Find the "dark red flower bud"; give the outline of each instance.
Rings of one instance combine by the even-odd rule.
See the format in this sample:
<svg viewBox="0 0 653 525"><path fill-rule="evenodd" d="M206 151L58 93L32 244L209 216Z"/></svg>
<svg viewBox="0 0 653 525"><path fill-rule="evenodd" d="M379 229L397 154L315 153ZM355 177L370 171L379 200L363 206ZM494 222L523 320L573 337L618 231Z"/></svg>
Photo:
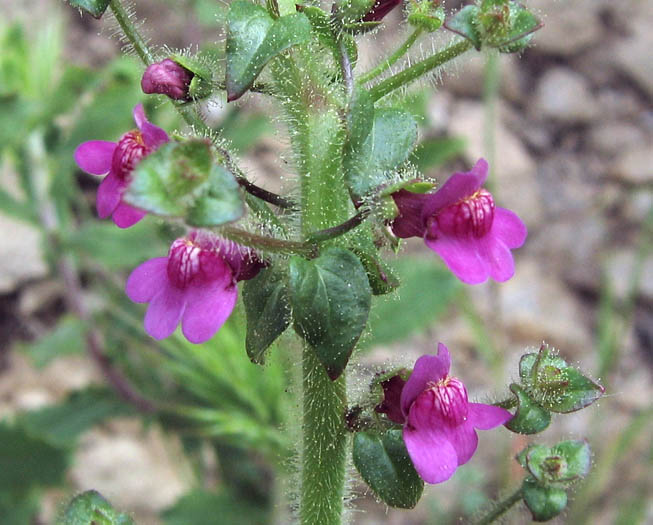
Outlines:
<svg viewBox="0 0 653 525"><path fill-rule="evenodd" d="M402 390L406 382L400 375L395 375L380 383L383 389L384 400L375 407L375 411L378 413L383 413L387 415L388 419L396 423L403 424L405 419L401 409L400 400Z"/></svg>
<svg viewBox="0 0 653 525"><path fill-rule="evenodd" d="M163 94L175 100L190 100L189 90L191 81L194 75L192 72L171 59L166 59L160 62L152 64L146 69L141 81L141 86L144 93L149 94Z"/></svg>
<svg viewBox="0 0 653 525"><path fill-rule="evenodd" d="M401 4L401 0L377 0L374 4L368 13L364 17L362 21L365 22L378 22L382 20L388 13L396 7Z"/></svg>

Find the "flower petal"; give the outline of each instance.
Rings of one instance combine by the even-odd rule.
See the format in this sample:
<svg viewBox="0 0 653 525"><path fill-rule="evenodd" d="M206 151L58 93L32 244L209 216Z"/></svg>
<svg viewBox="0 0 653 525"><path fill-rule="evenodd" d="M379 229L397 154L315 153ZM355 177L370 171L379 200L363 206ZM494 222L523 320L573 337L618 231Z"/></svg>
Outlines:
<svg viewBox="0 0 653 525"><path fill-rule="evenodd" d="M515 270L513 257L509 248L500 240L492 235L491 231L486 237L480 240L481 249L479 254L489 268L489 274L495 281L502 282L509 280L514 274Z"/></svg>
<svg viewBox="0 0 653 525"><path fill-rule="evenodd" d="M98 188L96 199L96 205L99 218L106 218L110 216L119 205L125 184L123 180L116 176L113 172L110 172L103 180Z"/></svg>
<svg viewBox="0 0 653 525"><path fill-rule="evenodd" d="M111 167L112 157L116 147L116 143L107 141L89 141L81 144L77 147L74 153L74 159L78 166L85 172L96 175L102 175L108 173Z"/></svg>
<svg viewBox="0 0 653 525"><path fill-rule="evenodd" d="M121 228L128 228L137 223L147 215L147 212L131 206L121 201L113 212L112 219L117 226Z"/></svg>
<svg viewBox="0 0 653 525"><path fill-rule="evenodd" d="M410 457L420 477L427 483L440 483L449 479L454 473L458 465L458 459L455 449L442 432L429 428L416 429L406 425L403 431L403 438Z"/></svg>
<svg viewBox="0 0 653 525"><path fill-rule="evenodd" d="M431 195L422 210L422 220L425 222L427 218L433 216L441 209L475 193L480 188L487 178L488 170L488 163L483 159L479 159L474 167L468 172L456 172L442 185L438 191Z"/></svg>
<svg viewBox="0 0 653 525"><path fill-rule="evenodd" d="M479 403L468 403L468 421L476 428L482 430L488 430L494 428L507 422L514 416L511 413L504 409L496 406Z"/></svg>
<svg viewBox="0 0 653 525"><path fill-rule="evenodd" d="M224 323L232 312L237 300L237 287L229 281L220 280L209 284L204 284L201 289L198 284L189 287L187 294L188 301L182 320L182 330L185 337L192 343L202 343L210 339Z"/></svg>
<svg viewBox="0 0 653 525"><path fill-rule="evenodd" d="M525 225L517 215L513 211L498 207L495 210L491 233L497 238L501 240L508 248L513 249L522 246L527 236L527 229Z"/></svg>
<svg viewBox="0 0 653 525"><path fill-rule="evenodd" d="M149 335L158 340L166 338L173 333L181 318L184 311L185 303L185 295L183 291L166 283L166 286L156 295L152 299L146 313L144 323L145 330Z"/></svg>
<svg viewBox="0 0 653 525"><path fill-rule="evenodd" d="M437 382L447 376L450 368L450 355L447 348L444 344L438 343L438 355L424 355L417 359L413 370L401 393L401 409L404 415L408 415L409 410L416 399L426 388L427 383L431 381Z"/></svg>
<svg viewBox="0 0 653 525"><path fill-rule="evenodd" d="M478 444L478 437L472 425L469 420L455 427L443 426L443 433L453 446L456 452L458 466L465 464L470 460L477 448Z"/></svg>
<svg viewBox="0 0 653 525"><path fill-rule="evenodd" d="M148 302L168 284L167 269L168 257L160 257L151 259L143 263L133 270L127 280L126 287L126 293L130 300L139 303Z"/></svg>
<svg viewBox="0 0 653 525"><path fill-rule="evenodd" d="M426 245L443 259L448 268L462 281L468 284L478 284L486 281L490 274L490 269L485 257L479 253L487 247L482 246L480 240L472 237L460 239L450 236L441 236L436 239L425 238Z"/></svg>
<svg viewBox="0 0 653 525"><path fill-rule="evenodd" d="M144 143L149 148L154 149L158 148L161 144L168 142L169 138L166 132L161 128L149 122L145 115L142 103L135 106L133 112L133 116L136 123L143 136Z"/></svg>

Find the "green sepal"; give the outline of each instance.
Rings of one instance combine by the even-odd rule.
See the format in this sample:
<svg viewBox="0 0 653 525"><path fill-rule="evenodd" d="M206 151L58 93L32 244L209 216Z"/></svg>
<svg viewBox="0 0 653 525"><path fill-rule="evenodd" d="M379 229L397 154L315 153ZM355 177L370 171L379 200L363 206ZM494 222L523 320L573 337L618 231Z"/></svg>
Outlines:
<svg viewBox="0 0 653 525"><path fill-rule="evenodd" d="M126 514L116 511L108 501L98 492L94 490L90 490L80 494L73 498L63 510L56 521L57 525L134 525L133 519Z"/></svg>
<svg viewBox="0 0 653 525"><path fill-rule="evenodd" d="M291 312L289 298L283 273L275 267L262 270L254 279L246 281L242 288L243 301L246 313L247 324L246 333L246 348L248 355L253 362L260 364L264 363L264 354L267 349L286 329L290 325Z"/></svg>
<svg viewBox="0 0 653 525"><path fill-rule="evenodd" d="M412 179L408 180L402 181L387 186L380 192L380 196L390 196L394 193L403 189L412 193L425 194L427 193L435 187L435 183L418 179Z"/></svg>
<svg viewBox="0 0 653 525"><path fill-rule="evenodd" d="M334 18L341 26L354 25L358 22L368 13L375 3L375 0L339 0L334 11Z"/></svg>
<svg viewBox="0 0 653 525"><path fill-rule="evenodd" d="M515 53L524 50L530 43L532 39L533 33L543 26L542 22L532 13L515 2L510 2L510 26L501 42L496 45L500 52L505 53Z"/></svg>
<svg viewBox="0 0 653 525"><path fill-rule="evenodd" d="M410 4L412 11L407 17L407 21L412 27L419 28L426 32L434 32L440 28L444 22L445 18L445 10L440 6L434 8L433 3L429 0L419 2L411 2Z"/></svg>
<svg viewBox="0 0 653 525"><path fill-rule="evenodd" d="M514 383L510 385L510 390L516 395L518 402L518 407L514 416L509 422L505 424L506 428L516 433L525 434L534 434L542 431L548 427L551 421L551 416L549 412L544 409L531 399L525 390L517 384Z"/></svg>
<svg viewBox="0 0 653 525"><path fill-rule="evenodd" d="M548 521L562 512L565 508L567 504L567 492L563 489L552 487L546 487L539 484L533 478L527 477L522 484L522 495L524 502L530 511L534 521L539 522Z"/></svg>
<svg viewBox="0 0 653 525"><path fill-rule="evenodd" d="M169 58L191 72L193 76L189 85L189 89L188 93L192 100L197 100L202 99L211 95L213 91L212 76L210 69L203 63L201 59L180 54L174 54Z"/></svg>
<svg viewBox="0 0 653 525"><path fill-rule="evenodd" d="M520 463L542 485L560 488L566 488L575 481L586 476L589 471L591 463L591 451L587 442L583 440L570 440L561 442L551 448L541 445L532 445L520 453L517 458Z"/></svg>
<svg viewBox="0 0 653 525"><path fill-rule="evenodd" d="M100 19L108 7L111 0L67 0L70 5L75 8L79 9L88 13L96 19Z"/></svg>
<svg viewBox="0 0 653 525"><path fill-rule="evenodd" d="M231 4L227 19L228 27L226 49L226 78L227 100L232 101L241 97L251 86L268 62L275 56L292 46L308 41L311 33L311 25L307 17L301 13L295 13L273 19L264 8L244 0L236 0Z"/></svg>
<svg viewBox="0 0 653 525"><path fill-rule="evenodd" d="M353 447L353 462L361 476L379 498L391 507L410 509L415 507L423 492L424 483L417 473L407 452L400 429L391 429L380 435L368 431L359 432L355 435Z"/></svg>
<svg viewBox="0 0 653 525"><path fill-rule="evenodd" d="M477 50L480 50L482 45L482 37L479 26L478 18L480 11L478 7L473 5L469 5L457 12L450 20L445 23L445 27L451 31L458 34L471 42Z"/></svg>
<svg viewBox="0 0 653 525"><path fill-rule="evenodd" d="M552 412L567 413L579 410L588 406L601 397L605 389L599 384L584 375L577 369L571 366L547 345L543 343L538 354L531 353L523 355L519 366L522 383L534 400L544 408Z"/></svg>
<svg viewBox="0 0 653 525"><path fill-rule="evenodd" d="M215 226L235 221L244 215L244 205L238 184L233 175L223 167L214 163L210 142L202 139L192 139L184 142L171 141L143 159L132 172L132 179L123 197L128 204L160 216L183 218L189 224L195 226Z"/></svg>
<svg viewBox="0 0 653 525"><path fill-rule="evenodd" d="M337 247L332 247L323 252L321 256L312 260L306 260L296 256L291 258L289 269L289 287L295 331L312 347L332 380L337 379L343 371L356 344L366 325L371 303L371 290L365 270L358 258L351 251Z"/></svg>

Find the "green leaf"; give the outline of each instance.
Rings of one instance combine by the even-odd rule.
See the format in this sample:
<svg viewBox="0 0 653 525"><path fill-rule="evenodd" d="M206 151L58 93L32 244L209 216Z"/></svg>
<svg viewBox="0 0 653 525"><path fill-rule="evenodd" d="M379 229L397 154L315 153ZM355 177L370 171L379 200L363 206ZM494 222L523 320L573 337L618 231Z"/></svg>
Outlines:
<svg viewBox="0 0 653 525"><path fill-rule="evenodd" d="M74 392L61 404L50 406L37 410L20 413L17 419L19 425L24 428L33 436L37 436L50 444L62 448L72 447L79 435L93 426L111 417L133 414L133 410L123 402L112 392L104 388L92 387L87 389Z"/></svg>
<svg viewBox="0 0 653 525"><path fill-rule="evenodd" d="M478 26L479 25L478 18L480 13L478 7L473 5L468 5L456 13L449 21L445 23L445 27L470 41L478 51L482 46L481 35Z"/></svg>
<svg viewBox="0 0 653 525"><path fill-rule="evenodd" d="M544 408L552 412L567 413L579 410L588 406L601 397L605 389L599 384L584 375L577 369L571 366L552 349L544 343L537 354L525 354L520 361L520 375L523 384L528 390L531 397Z"/></svg>
<svg viewBox="0 0 653 525"><path fill-rule="evenodd" d="M392 108L384 108L376 109L370 126L371 105L365 102L365 97L361 96L360 107L352 108L350 142L347 148L345 159L346 181L352 194L357 197L363 197L393 178L393 172L408 159L417 139L417 124L412 115L402 109Z"/></svg>
<svg viewBox="0 0 653 525"><path fill-rule="evenodd" d="M394 261L392 265L398 275L401 284L396 294L386 296L375 301L369 320L369 334L361 343L365 348L403 340L431 325L436 318L445 311L460 289L460 282L447 270L429 260L415 257L403 257Z"/></svg>
<svg viewBox="0 0 653 525"><path fill-rule="evenodd" d="M63 510L59 516L56 523L58 525L134 525L133 519L126 514L116 511L108 501L98 492L94 490L90 490L80 494L73 498Z"/></svg>
<svg viewBox="0 0 653 525"><path fill-rule="evenodd" d="M186 525L215 523L217 518L220 523L232 525L264 525L269 523L269 517L264 509L258 507L247 501L240 501L225 491L215 493L197 489L185 495L163 513L163 525Z"/></svg>
<svg viewBox="0 0 653 525"><path fill-rule="evenodd" d="M514 383L510 385L510 390L518 397L518 407L514 416L505 426L511 431L522 434L534 434L542 431L547 428L551 420L551 416L549 412L544 409L531 399L524 389L518 385Z"/></svg>
<svg viewBox="0 0 653 525"><path fill-rule="evenodd" d="M264 8L244 0L236 0L231 5L227 19L228 27L226 50L227 55L226 82L228 101L233 101L242 96L253 83L269 60L291 46L303 43L310 38L311 26L307 17L301 13L293 13L274 20Z"/></svg>
<svg viewBox="0 0 653 525"><path fill-rule="evenodd" d="M87 12L97 19L100 19L108 7L111 0L67 0L70 5L75 8L80 9Z"/></svg>
<svg viewBox="0 0 653 525"><path fill-rule="evenodd" d="M413 508L419 500L423 491L424 483L416 472L405 446L400 429L391 429L380 436L371 432L359 432L355 434L353 449L353 462L361 476L379 498L390 506L400 508Z"/></svg>
<svg viewBox="0 0 653 525"><path fill-rule="evenodd" d="M522 494L524 502L531 512L534 521L539 522L548 521L562 512L567 504L567 493L563 489L541 486L536 481L531 478L526 478L523 483L522 488Z"/></svg>
<svg viewBox="0 0 653 525"><path fill-rule="evenodd" d="M529 45L534 32L541 28L543 24L536 16L516 2L510 2L510 27L501 44L497 46L502 53L513 53L522 51Z"/></svg>
<svg viewBox="0 0 653 525"><path fill-rule="evenodd" d="M264 352L274 341L277 337L283 333L290 323L290 305L283 274L274 267L262 270L254 279L246 281L243 287L243 298L247 319L246 349L251 360L256 363L262 363L264 359Z"/></svg>
<svg viewBox="0 0 653 525"><path fill-rule="evenodd" d="M334 247L327 250L318 258L309 261L296 256L291 259L289 271L290 299L292 307L295 331L313 347L331 379L335 380L342 373L355 346L366 325L371 302L371 289L363 266L356 256L348 250Z"/></svg>
<svg viewBox="0 0 653 525"><path fill-rule="evenodd" d="M0 491L24 491L36 486L52 486L62 483L68 463L68 452L52 445L41 439L31 436L26 430L16 426L10 426L4 422L0 422L0 465Z"/></svg>
<svg viewBox="0 0 653 525"><path fill-rule="evenodd" d="M59 320L56 326L49 332L35 342L23 344L21 347L30 357L35 366L39 368L46 366L53 358L64 355L83 352L85 348L85 341L86 325L79 319L71 315L64 315Z"/></svg>
<svg viewBox="0 0 653 525"><path fill-rule="evenodd" d="M132 180L124 196L125 200L132 205L158 215L169 217L181 217L194 226L215 226L238 220L244 213L244 207L237 181L225 168L214 163L210 143L202 139L192 139L181 143L173 142L165 144L142 160L132 172Z"/></svg>

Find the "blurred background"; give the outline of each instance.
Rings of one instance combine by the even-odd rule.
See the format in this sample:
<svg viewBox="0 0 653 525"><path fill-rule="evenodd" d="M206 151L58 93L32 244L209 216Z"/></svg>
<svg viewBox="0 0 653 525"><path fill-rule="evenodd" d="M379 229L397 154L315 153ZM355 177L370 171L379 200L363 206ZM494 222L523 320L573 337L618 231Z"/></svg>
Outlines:
<svg viewBox="0 0 653 525"><path fill-rule="evenodd" d="M130 110L141 100L151 120L167 130L184 128L169 104L140 94L141 64L122 55L113 22L82 16L59 0L0 1L0 301L0 523L12 525L51 523L64 503L81 490L95 489L143 525L290 523L287 494L292 493L297 421L293 414L298 349L290 336L281 337L264 368L249 363L244 348L244 316L241 307L213 340L197 347L176 335L157 344L142 331L143 306L130 303L122 292L127 273L145 259L164 255L177 232L151 216L127 231L96 218L94 203L98 179L78 171L71 156L78 143L93 139L114 140L134 126ZM572 492L569 508L555 523L639 524L653 521L652 491L653 245L653 3L642 0L527 0L546 24L522 56L470 54L391 102L409 108L420 121L420 144L411 161L429 176L443 180L456 169L467 169L482 155L492 164L491 188L499 205L515 210L530 228L526 246L516 251L516 276L507 283L462 287L420 242L407 242L395 264L404 283L396 295L376 298L368 329L351 374L351 402L362 396L373 373L396 364L408 365L442 341L453 351L453 373L465 380L472 399L486 401L505 397L507 383L517 376L518 356L546 341L605 385L606 397L583 412L557 416L537 442L587 437L594 452L591 475ZM512 456L533 440L500 430L481 436L478 454L446 484L428 487L415 511L395 511L377 503L352 471L351 524L441 524L465 522L520 482L524 473ZM274 107L260 96L247 95L235 106L216 99L202 108L212 125L223 130L253 180L272 190L286 190L288 142ZM134 7L152 44L181 48L199 46L220 56L226 4L215 0L139 0ZM376 64L379 49L392 50L407 34L394 12L376 35L362 37L358 73ZM450 36L419 40L411 57L417 60ZM505 523L527 523L530 515L520 503L505 519Z"/></svg>

